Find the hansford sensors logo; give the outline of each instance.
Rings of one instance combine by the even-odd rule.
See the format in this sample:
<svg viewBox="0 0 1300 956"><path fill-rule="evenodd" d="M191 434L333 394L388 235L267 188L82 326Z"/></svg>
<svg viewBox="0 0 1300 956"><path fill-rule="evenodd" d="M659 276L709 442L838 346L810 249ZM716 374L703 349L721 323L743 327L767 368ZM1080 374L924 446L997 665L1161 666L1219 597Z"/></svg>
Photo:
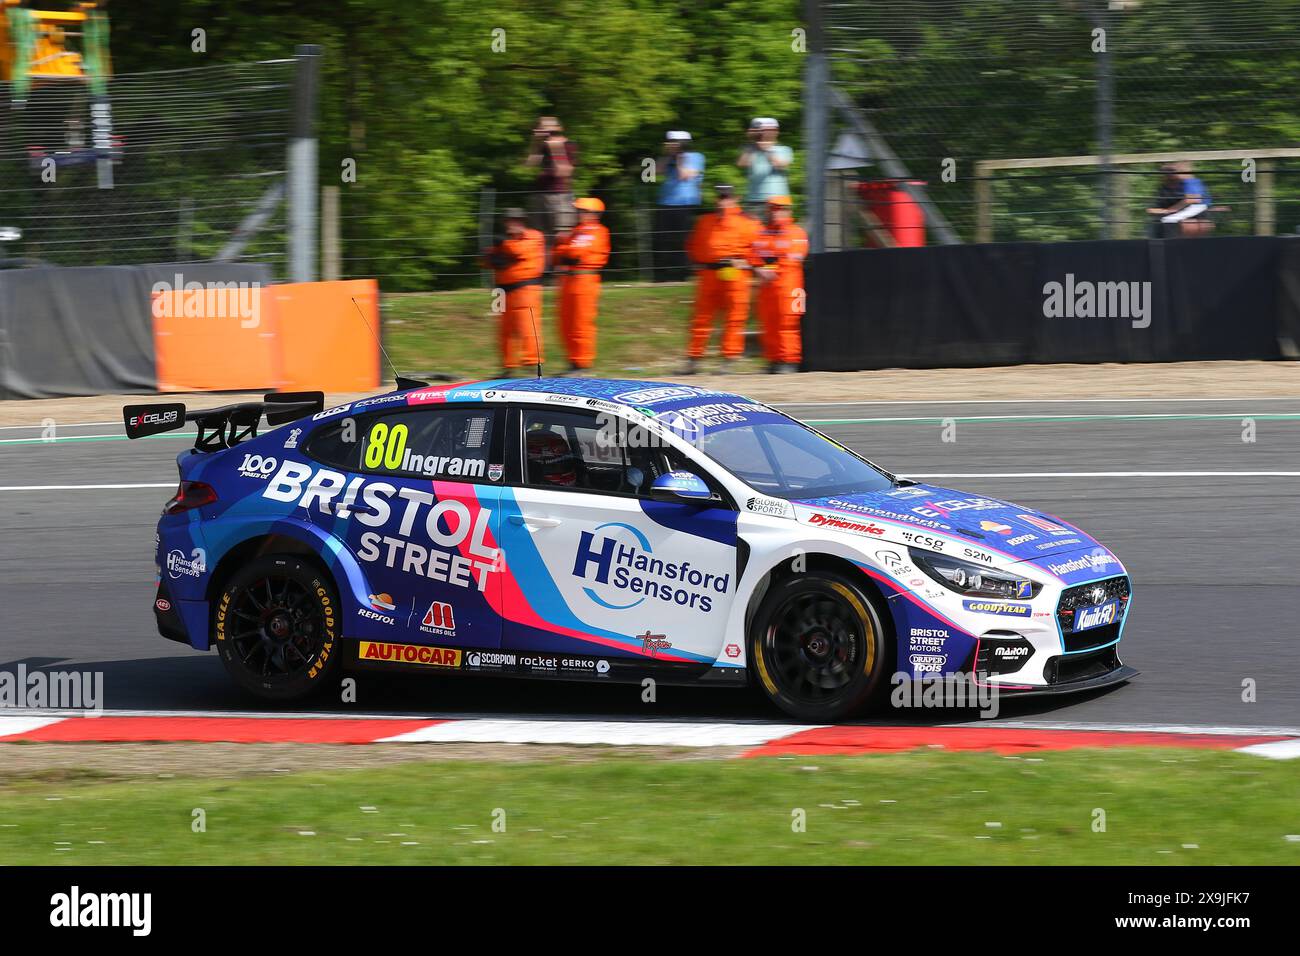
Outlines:
<svg viewBox="0 0 1300 956"><path fill-rule="evenodd" d="M729 593L730 573L717 574L695 567L690 561L670 562L654 556L652 547L643 533L631 525L619 522L610 522L597 527L594 532L582 532L575 556L573 575L593 583L582 590L594 602L605 609L626 610L639 606L649 597L707 613L712 610L714 596Z"/></svg>

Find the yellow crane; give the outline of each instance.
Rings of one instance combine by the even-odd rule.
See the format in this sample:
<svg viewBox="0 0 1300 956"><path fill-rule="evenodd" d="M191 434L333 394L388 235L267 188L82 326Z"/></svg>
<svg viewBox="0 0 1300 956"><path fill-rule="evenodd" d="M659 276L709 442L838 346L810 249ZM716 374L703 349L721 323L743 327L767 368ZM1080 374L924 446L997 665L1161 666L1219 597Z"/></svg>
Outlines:
<svg viewBox="0 0 1300 956"><path fill-rule="evenodd" d="M24 0L0 0L0 80L12 83L14 104L22 104L34 83L72 79L88 82L96 94L103 94L105 81L112 71L108 48L108 19L100 0L83 0L64 10L35 9L26 5Z"/></svg>

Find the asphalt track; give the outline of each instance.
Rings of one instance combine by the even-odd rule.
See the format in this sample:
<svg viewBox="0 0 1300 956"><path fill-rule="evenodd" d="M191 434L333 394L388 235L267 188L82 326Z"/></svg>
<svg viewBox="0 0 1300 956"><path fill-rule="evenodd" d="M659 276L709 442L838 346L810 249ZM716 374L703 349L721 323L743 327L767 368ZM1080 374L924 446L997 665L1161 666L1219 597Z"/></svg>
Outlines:
<svg viewBox="0 0 1300 956"><path fill-rule="evenodd" d="M1143 674L1130 684L1090 695L1002 702L1002 721L1273 727L1300 726L1300 589L1300 399L877 403L785 406L894 472L1029 504L1076 522L1122 556L1134 579L1134 602L1121 654ZM231 686L216 658L160 639L152 627L153 526L175 480L174 456L188 440L177 435L127 443L118 424L60 425L54 441L42 441L40 428L0 428L0 670L41 667L101 670L109 709L235 711L266 709ZM782 720L781 716L750 691L660 688L657 703L642 703L639 687L455 678L384 677L364 679L355 708L371 713L608 717L674 720ZM911 711L884 718L938 724L966 718L961 713ZM1244 681L1254 681L1256 701L1243 701ZM1254 441L1242 441L1247 419L1253 421ZM311 708L348 711L327 701Z"/></svg>

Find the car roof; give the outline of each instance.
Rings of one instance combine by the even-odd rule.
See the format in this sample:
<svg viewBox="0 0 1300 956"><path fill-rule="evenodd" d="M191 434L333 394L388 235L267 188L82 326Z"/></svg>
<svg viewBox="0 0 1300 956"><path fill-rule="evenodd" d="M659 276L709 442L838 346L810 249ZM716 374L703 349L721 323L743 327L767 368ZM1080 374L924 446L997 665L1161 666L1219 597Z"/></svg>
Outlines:
<svg viewBox="0 0 1300 956"><path fill-rule="evenodd" d="M715 389L669 382L640 380L583 378L544 377L527 379L519 378L475 381L443 386L436 385L406 390L407 395L438 396L445 401L468 401L481 400L485 391L536 394L539 400L549 395L600 400L629 408L666 407L683 403L696 404L715 402L753 402L739 395Z"/></svg>

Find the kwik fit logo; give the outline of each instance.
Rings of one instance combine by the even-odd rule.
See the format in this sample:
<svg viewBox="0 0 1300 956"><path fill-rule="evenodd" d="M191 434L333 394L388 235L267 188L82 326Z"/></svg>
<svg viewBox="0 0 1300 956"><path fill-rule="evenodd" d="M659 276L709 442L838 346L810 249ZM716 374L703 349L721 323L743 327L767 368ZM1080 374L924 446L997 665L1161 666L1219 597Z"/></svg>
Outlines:
<svg viewBox="0 0 1300 956"><path fill-rule="evenodd" d="M648 598L707 613L713 609L714 596L729 593L730 573L719 574L698 568L688 561L677 562L667 561L655 556L650 542L640 530L626 523L610 522L597 527L594 532L581 532L572 574L591 583L582 590L598 606L612 610L628 610L643 604Z"/></svg>

